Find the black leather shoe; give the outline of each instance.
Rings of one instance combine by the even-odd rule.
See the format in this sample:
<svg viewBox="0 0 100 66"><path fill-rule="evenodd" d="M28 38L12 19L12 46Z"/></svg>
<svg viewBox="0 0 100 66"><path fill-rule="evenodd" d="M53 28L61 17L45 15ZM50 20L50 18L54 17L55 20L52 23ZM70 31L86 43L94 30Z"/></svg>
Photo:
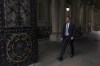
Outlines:
<svg viewBox="0 0 100 66"><path fill-rule="evenodd" d="M74 55L71 55L70 58L74 57Z"/></svg>
<svg viewBox="0 0 100 66"><path fill-rule="evenodd" d="M63 57L60 57L56 59L60 60L58 61L63 61Z"/></svg>

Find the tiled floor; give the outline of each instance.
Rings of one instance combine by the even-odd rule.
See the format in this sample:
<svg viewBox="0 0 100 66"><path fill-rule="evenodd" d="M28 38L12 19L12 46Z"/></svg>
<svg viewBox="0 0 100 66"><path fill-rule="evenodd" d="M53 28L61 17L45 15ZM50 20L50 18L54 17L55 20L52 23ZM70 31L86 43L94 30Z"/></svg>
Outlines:
<svg viewBox="0 0 100 66"><path fill-rule="evenodd" d="M89 39L85 37L86 38L82 38L78 40L76 40L74 44L75 48L75 56L72 58L68 57L70 56L69 44L67 47L66 52L64 56L64 60L62 61L58 61L56 58L58 57L60 49L61 43L59 42L51 42L46 40L44 41L39 42L39 61L38 63L29 65L30 66L100 66L100 41L93 40L89 40Z"/></svg>

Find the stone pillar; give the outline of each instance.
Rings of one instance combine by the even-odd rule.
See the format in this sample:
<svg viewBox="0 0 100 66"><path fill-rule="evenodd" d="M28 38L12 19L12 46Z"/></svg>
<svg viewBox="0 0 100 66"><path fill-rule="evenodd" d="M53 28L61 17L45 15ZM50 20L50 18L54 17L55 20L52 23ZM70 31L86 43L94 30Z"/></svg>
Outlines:
<svg viewBox="0 0 100 66"><path fill-rule="evenodd" d="M45 6L44 10L46 11L44 12L45 14L44 18L46 19L44 20L46 25L49 26L49 9L47 8L49 8L48 4L48 0L45 0L44 4Z"/></svg>
<svg viewBox="0 0 100 66"><path fill-rule="evenodd" d="M53 41L60 41L61 35L62 24L64 23L65 15L65 0L60 1L62 0L52 0L52 34L50 36L50 40ZM58 5L58 3L59 3L59 4Z"/></svg>
<svg viewBox="0 0 100 66"><path fill-rule="evenodd" d="M88 1L81 1L80 8L80 27L81 25L83 35L85 35L91 32L93 23L93 6L89 4L91 3Z"/></svg>
<svg viewBox="0 0 100 66"><path fill-rule="evenodd" d="M92 4L91 7L91 11L90 9L91 13L91 32L93 31L94 23L93 25L94 20L93 16L94 18L93 10L94 6Z"/></svg>
<svg viewBox="0 0 100 66"><path fill-rule="evenodd" d="M72 22L76 24L78 27L79 25L79 18L80 6L80 0L79 0L72 1L72 2L71 6L72 4L71 8L71 12Z"/></svg>
<svg viewBox="0 0 100 66"><path fill-rule="evenodd" d="M86 19L86 34L90 33L89 32L90 24L89 26L90 20L90 14L89 10L90 6L89 8L89 3L87 1L86 8L86 17L85 15Z"/></svg>
<svg viewBox="0 0 100 66"><path fill-rule="evenodd" d="M59 26L58 21L58 1L56 0L52 0L51 12L52 16L51 19L52 17L52 34L50 36L50 40L53 41L57 41L58 37L58 24Z"/></svg>
<svg viewBox="0 0 100 66"><path fill-rule="evenodd" d="M79 24L82 29L83 17L83 6L84 5L80 4L80 13L79 11L80 15L79 14L80 18L78 19L80 19L79 23L80 22Z"/></svg>
<svg viewBox="0 0 100 66"><path fill-rule="evenodd" d="M82 25L83 31L84 36L86 33L86 2L84 2L83 5L83 27Z"/></svg>
<svg viewBox="0 0 100 66"><path fill-rule="evenodd" d="M83 9L83 17L81 21L82 21L82 30L84 35L85 35L91 32L91 22L92 16L91 18L92 14L91 16L92 12L92 9L89 1L82 1L82 6L81 6Z"/></svg>
<svg viewBox="0 0 100 66"><path fill-rule="evenodd" d="M57 28L59 28L58 32L59 32L58 40L60 41L61 35L63 24L64 24L66 15L65 14L66 9L65 5L66 7L65 3L66 5L66 0L59 0L59 27Z"/></svg>
<svg viewBox="0 0 100 66"><path fill-rule="evenodd" d="M87 24L86 26L87 19L86 21L87 14L86 16L87 12L87 10L86 1L81 1L80 7L82 8L80 8L81 10L80 14L81 13L80 17L81 16L80 22L81 20L80 24L81 22L81 30L83 35L87 34L86 33Z"/></svg>
<svg viewBox="0 0 100 66"><path fill-rule="evenodd" d="M88 7L87 12L87 18L86 16L87 20L87 32L90 33L92 29L92 24L93 20L92 22L93 18L93 5L88 5L87 9Z"/></svg>
<svg viewBox="0 0 100 66"><path fill-rule="evenodd" d="M74 22L76 21L75 18L76 20L75 14L76 16L75 12L76 13L75 7L76 9L76 2L72 2L71 9L72 10L71 13L72 22L76 23Z"/></svg>
<svg viewBox="0 0 100 66"><path fill-rule="evenodd" d="M81 1L80 6L79 10L80 8L79 12L80 10L79 15L80 13L79 18L79 25L80 31L83 35L83 21L84 23L83 18L83 12L84 8L83 7L83 3Z"/></svg>

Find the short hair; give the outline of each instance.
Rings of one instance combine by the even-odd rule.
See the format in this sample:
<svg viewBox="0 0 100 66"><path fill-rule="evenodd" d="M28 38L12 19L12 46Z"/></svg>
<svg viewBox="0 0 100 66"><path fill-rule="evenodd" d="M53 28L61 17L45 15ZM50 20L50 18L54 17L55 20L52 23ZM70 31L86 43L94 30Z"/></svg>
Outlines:
<svg viewBox="0 0 100 66"><path fill-rule="evenodd" d="M71 17L69 16L65 17L71 19Z"/></svg>

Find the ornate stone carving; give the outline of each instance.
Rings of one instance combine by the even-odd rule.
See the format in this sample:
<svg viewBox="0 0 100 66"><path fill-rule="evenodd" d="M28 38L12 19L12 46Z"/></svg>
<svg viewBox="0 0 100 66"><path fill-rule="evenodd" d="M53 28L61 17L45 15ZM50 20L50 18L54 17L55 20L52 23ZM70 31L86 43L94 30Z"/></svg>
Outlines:
<svg viewBox="0 0 100 66"><path fill-rule="evenodd" d="M31 27L31 15L30 17L31 13L31 10L30 9L31 5L30 4L31 0L5 0L5 27Z"/></svg>
<svg viewBox="0 0 100 66"><path fill-rule="evenodd" d="M38 60L38 48L37 39L36 30L37 26L36 17L37 17L36 14L37 10L36 12L36 0L0 0L0 66L26 66L30 64L31 63L37 62Z"/></svg>
<svg viewBox="0 0 100 66"><path fill-rule="evenodd" d="M9 38L7 44L6 48L6 52L9 59L14 62L21 62L27 60L25 59L29 59L28 58L32 52L32 41L30 37L31 36L29 36L26 34L20 33L22 34L13 34L10 39Z"/></svg>

